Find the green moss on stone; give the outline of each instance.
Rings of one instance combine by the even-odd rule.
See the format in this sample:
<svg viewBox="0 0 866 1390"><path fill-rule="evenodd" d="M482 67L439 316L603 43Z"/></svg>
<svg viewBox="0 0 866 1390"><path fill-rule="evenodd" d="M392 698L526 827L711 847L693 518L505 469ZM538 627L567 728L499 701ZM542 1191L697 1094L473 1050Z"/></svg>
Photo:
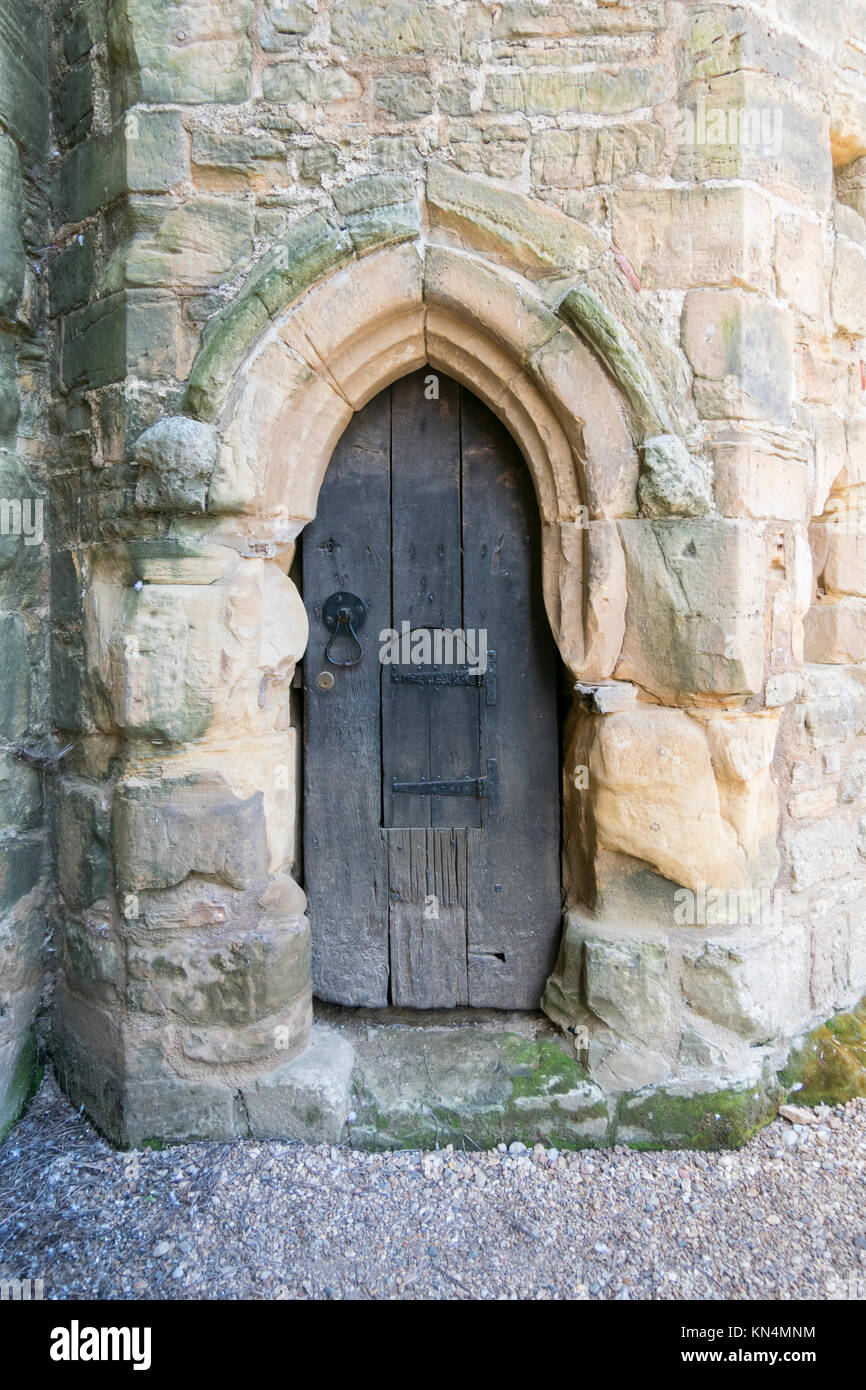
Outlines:
<svg viewBox="0 0 866 1390"><path fill-rule="evenodd" d="M362 1149L431 1148L452 1143L456 1148L489 1149L501 1142L543 1143L565 1149L601 1145L609 1141L609 1107L604 1095L589 1079L565 1043L553 1038L532 1038L506 1033L433 1032L409 1030L385 1035L383 1053L374 1045L361 1045L353 1079L355 1120L349 1125L348 1142Z"/></svg>
<svg viewBox="0 0 866 1390"><path fill-rule="evenodd" d="M687 1094L675 1088L625 1094L619 1101L616 1124L616 1141L638 1149L668 1149L672 1148L711 1149L739 1148L775 1117L783 1093L773 1079L766 1078L758 1083L714 1092Z"/></svg>
<svg viewBox="0 0 866 1390"><path fill-rule="evenodd" d="M42 1076L43 1069L38 1060L35 1034L30 1030L27 1035L13 1068L11 1075L0 1093L0 1143L20 1118L39 1086Z"/></svg>
<svg viewBox="0 0 866 1390"><path fill-rule="evenodd" d="M633 338L588 286L578 285L569 291L560 302L557 311L564 320L584 337L600 356L627 397L635 422L644 436L673 433L671 419L658 384L644 360Z"/></svg>
<svg viewBox="0 0 866 1390"><path fill-rule="evenodd" d="M801 1045L793 1049L779 1080L792 1098L800 1105L837 1104L856 1097L866 1097L866 997L853 1010L834 1015L824 1024L812 1031Z"/></svg>

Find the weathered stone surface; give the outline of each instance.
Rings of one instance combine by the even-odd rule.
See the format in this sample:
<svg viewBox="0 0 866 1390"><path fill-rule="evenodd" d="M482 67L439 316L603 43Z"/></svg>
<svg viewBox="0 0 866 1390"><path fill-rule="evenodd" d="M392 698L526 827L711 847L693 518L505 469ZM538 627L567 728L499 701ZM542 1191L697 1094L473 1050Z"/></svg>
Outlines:
<svg viewBox="0 0 866 1390"><path fill-rule="evenodd" d="M324 69L314 67L309 63L287 62L265 68L263 75L263 93L268 100L290 104L305 104L317 107L359 97L362 89L360 83L345 70L336 66Z"/></svg>
<svg viewBox="0 0 866 1390"><path fill-rule="evenodd" d="M336 1032L320 1026L313 1028L307 1048L292 1060L267 1073L258 1076L253 1084L240 1087L250 1135L256 1138L287 1138L309 1143L337 1143L342 1137L350 1107L352 1071L354 1056L351 1044Z"/></svg>
<svg viewBox="0 0 866 1390"><path fill-rule="evenodd" d="M93 134L78 144L62 164L55 185L55 203L63 221L77 223L125 193L169 192L189 175L188 139L178 112L166 111L134 111L118 122L105 134Z"/></svg>
<svg viewBox="0 0 866 1390"><path fill-rule="evenodd" d="M243 798L236 796L221 776L217 774L174 781L167 779L154 785L128 780L118 786L113 805L113 839L118 883L128 891L172 886L193 872L215 876L235 887L243 887L268 873L267 842L262 793Z"/></svg>
<svg viewBox="0 0 866 1390"><path fill-rule="evenodd" d="M815 561L814 567L817 584L827 595L835 597L845 596L866 597L866 532L861 534L842 525L816 523L809 529Z"/></svg>
<svg viewBox="0 0 866 1390"><path fill-rule="evenodd" d="M569 669L584 682L605 681L612 675L621 652L624 633L627 596L624 553L615 522L592 520L585 526L565 522L555 528L558 554L555 562L546 543L547 563L559 571L558 610L550 613L561 654Z"/></svg>
<svg viewBox="0 0 866 1390"><path fill-rule="evenodd" d="M637 508L638 456L632 441L627 404L592 351L568 329L564 327L532 355L531 363L577 458L582 460L581 472L587 507L592 519L635 515ZM560 503L564 515L575 515L564 511L564 495Z"/></svg>
<svg viewBox="0 0 866 1390"><path fill-rule="evenodd" d="M409 178L375 175L358 179L333 191L334 204L343 221L358 254L362 254L374 247L383 247L390 244L415 238L421 231L420 208L416 199L414 185Z"/></svg>
<svg viewBox="0 0 866 1390"><path fill-rule="evenodd" d="M136 489L136 504L141 510L163 512L203 512L206 508L208 484L216 462L218 445L216 430L212 425L182 416L172 416L161 420L141 435L135 446L135 461L142 469Z"/></svg>
<svg viewBox="0 0 866 1390"><path fill-rule="evenodd" d="M190 375L188 390L189 408L199 419L215 419L230 380L240 361L263 331L271 315L284 307L327 272L337 269L354 254L349 234L319 213L311 213L293 226L257 264L238 297L210 321Z"/></svg>
<svg viewBox="0 0 866 1390"><path fill-rule="evenodd" d="M667 1041L670 1009L667 945L662 941L634 940L627 936L607 938L587 932L584 943L585 1005L614 1032L654 1049Z"/></svg>
<svg viewBox="0 0 866 1390"><path fill-rule="evenodd" d="M557 333L561 325L555 314L520 284L503 275L498 275L479 259L446 247L430 246L426 252L424 266L424 295L426 302L440 306L451 314L481 324L499 343L522 361L526 361Z"/></svg>
<svg viewBox="0 0 866 1390"><path fill-rule="evenodd" d="M24 285L25 260L21 234L22 206L22 194L18 152L14 141L0 131L0 316L13 320Z"/></svg>
<svg viewBox="0 0 866 1390"><path fill-rule="evenodd" d="M707 734L719 794L721 815L733 828L749 867L750 881L753 887L772 888L781 865L778 844L778 794L771 770L779 727L777 711L751 714L720 712L700 716Z"/></svg>
<svg viewBox="0 0 866 1390"><path fill-rule="evenodd" d="M352 415L352 407L330 382L277 340L269 343L251 366L233 417L225 432L229 447L222 452L210 491L211 508L230 511L242 508L266 515L275 512L308 519L315 514L316 499L325 462ZM319 462L313 473L308 466L311 457Z"/></svg>
<svg viewBox="0 0 866 1390"><path fill-rule="evenodd" d="M866 661L866 604L863 600L847 598L836 602L818 602L812 605L804 618L804 656L807 661L847 665L856 665Z"/></svg>
<svg viewBox="0 0 866 1390"><path fill-rule="evenodd" d="M0 824L11 824L25 830L31 829L40 818L42 796L39 775L35 768L29 765L11 753L0 754Z"/></svg>
<svg viewBox="0 0 866 1390"><path fill-rule="evenodd" d="M695 1091L692 1085L671 1083L665 1087L622 1097L616 1117L616 1136L618 1141L636 1148L684 1148L700 1150L741 1147L774 1118L784 1093L772 1073L768 1072L737 1083L722 1091Z"/></svg>
<svg viewBox="0 0 866 1390"><path fill-rule="evenodd" d="M596 791L594 813L598 845L643 860L668 879L694 890L701 884L722 890L746 884L745 860L732 827L723 819L707 741L701 728L683 712L649 707L602 718L589 757L590 780Z"/></svg>
<svg viewBox="0 0 866 1390"><path fill-rule="evenodd" d="M825 1104L835 1105L857 1097L866 1096L866 1002L862 1001L854 1009L836 1014L801 1040L797 1040L780 1079L798 1105L809 1107Z"/></svg>
<svg viewBox="0 0 866 1390"><path fill-rule="evenodd" d="M50 305L52 314L61 314L87 301L94 278L94 241L92 232L81 232L57 258L50 268L49 286L50 294Z"/></svg>
<svg viewBox="0 0 866 1390"><path fill-rule="evenodd" d="M570 130L542 130L533 137L531 147L531 164L533 179L537 184L573 188L612 183L619 178L637 171L650 172L656 168L661 154L662 139L660 128L649 124L637 122L633 125L620 125Z"/></svg>
<svg viewBox="0 0 866 1390"><path fill-rule="evenodd" d="M225 928L129 944L127 955L128 976L127 1000L135 1011L168 1015L196 1024L244 1025L269 1016L310 988L310 934L306 917L274 925L270 930L246 930L230 921Z"/></svg>
<svg viewBox="0 0 866 1390"><path fill-rule="evenodd" d="M850 208L858 213L860 217L866 216L866 158L859 157L845 167L836 171L836 194L841 204ZM862 148L866 149L866 103L862 108L864 118ZM844 230L839 224L839 208L837 204L835 211L837 230Z"/></svg>
<svg viewBox="0 0 866 1390"><path fill-rule="evenodd" d="M757 693L763 682L765 578L762 537L756 524L743 521L684 519L667 521L620 521L619 526L625 548L629 595L623 656L615 674L643 686L661 698L684 692L725 695Z"/></svg>
<svg viewBox="0 0 866 1390"><path fill-rule="evenodd" d="M723 937L707 940L695 947L684 946L682 987L685 999L695 1012L724 1028L732 1030L753 1045L773 1042L787 1035L808 1007L808 978L806 957L778 934L767 934L748 941Z"/></svg>
<svg viewBox="0 0 866 1390"><path fill-rule="evenodd" d="M605 1142L608 1131L608 1106L599 1088L591 1083L565 1041L545 1034L530 1038L501 1028L494 1031L466 1027L458 1029L391 1029L381 1051L374 1040L357 1039L352 1103L355 1119L349 1122L345 1137L353 1147L379 1149L397 1147L432 1148L436 1140L459 1143L462 1134L480 1148L494 1147L497 1142L551 1143L559 1147L589 1146Z"/></svg>
<svg viewBox="0 0 866 1390"><path fill-rule="evenodd" d="M69 69L63 76L57 86L54 106L56 123L59 132L68 143L73 143L84 136L91 127L93 115L93 76L91 62L87 60Z"/></svg>
<svg viewBox="0 0 866 1390"><path fill-rule="evenodd" d="M376 57L437 53L452 55L459 51L458 24L449 10L431 0L341 0L333 8L331 16L332 33L335 41L349 52Z"/></svg>
<svg viewBox="0 0 866 1390"><path fill-rule="evenodd" d="M813 748L822 749L866 732L866 688L858 670L844 671L821 665L812 665L805 669L802 679L802 703L798 710L809 745Z"/></svg>
<svg viewBox="0 0 866 1390"><path fill-rule="evenodd" d="M431 113L434 105L433 87L430 79L412 74L391 74L377 78L375 86L375 95L377 103L399 120L411 120L419 116Z"/></svg>
<svg viewBox="0 0 866 1390"><path fill-rule="evenodd" d="M66 902L72 908L82 908L109 894L112 887L109 840L109 802L103 788L78 778L63 778L59 784L56 810L57 822L57 867L59 888Z"/></svg>
<svg viewBox="0 0 866 1390"><path fill-rule="evenodd" d="M635 68L622 66L615 72L596 70L572 72L521 72L512 68L489 72L486 85L485 104L495 109L522 111L531 116L552 116L569 113L614 115L652 105L665 98L666 77L659 67Z"/></svg>
<svg viewBox="0 0 866 1390"><path fill-rule="evenodd" d="M553 209L521 194L498 188L460 173L437 161L428 163L426 195L433 219L440 225L454 229L471 245L511 257L518 256L522 266L542 273L554 271L566 273L584 269L598 259L605 247L594 232Z"/></svg>
<svg viewBox="0 0 866 1390"><path fill-rule="evenodd" d="M733 425L717 433L713 445L716 505L723 515L796 521L806 519L810 508L810 482L808 462L804 452L786 438L764 437L757 429Z"/></svg>
<svg viewBox="0 0 866 1390"><path fill-rule="evenodd" d="M229 7L212 0L168 0L111 0L108 10L109 55L126 72L131 99L152 102L242 102L249 97L252 49L247 32L253 16L253 0L238 0Z"/></svg>
<svg viewBox="0 0 866 1390"><path fill-rule="evenodd" d="M31 1031L24 1037L0 1043L0 1143L4 1139L23 1111L37 1087L39 1076L35 1039Z"/></svg>
<svg viewBox="0 0 866 1390"><path fill-rule="evenodd" d="M670 412L658 384L633 337L592 288L586 285L580 285L566 293L557 306L557 312L589 342L606 365L628 401L639 435L668 433L672 427Z"/></svg>
<svg viewBox="0 0 866 1390"><path fill-rule="evenodd" d="M200 737L205 731L266 732L281 725L280 701L286 698L295 663L305 649L308 628L306 614L296 588L275 564L250 557L216 577L200 574L197 582L159 582L159 577L121 592L114 603L107 601L88 628L88 637L104 651L100 666L115 726L133 736L178 744ZM291 766L294 748L280 745L276 750Z"/></svg>
<svg viewBox="0 0 866 1390"><path fill-rule="evenodd" d="M781 297L786 298L800 311L817 318L822 316L826 309L827 282L824 267L824 247L820 224L805 218L782 217L777 222L775 252L776 281Z"/></svg>
<svg viewBox="0 0 866 1390"><path fill-rule="evenodd" d="M46 848L44 836L39 832L18 833L11 829L0 831L0 914L6 913L37 885L45 867L43 860Z"/></svg>
<svg viewBox="0 0 866 1390"><path fill-rule="evenodd" d="M695 391L700 413L709 418L767 419L786 425L790 417L793 383L793 345L791 320L782 310L757 298L732 291L693 290L686 298L683 317L683 345L696 374Z"/></svg>
<svg viewBox="0 0 866 1390"><path fill-rule="evenodd" d="M685 516L702 516L711 509L711 497L704 472L679 438L673 435L661 435L647 440L641 448L642 468L639 484L638 495L642 513L648 517Z"/></svg>
<svg viewBox="0 0 866 1390"><path fill-rule="evenodd" d="M618 247L627 255L641 283L647 288L739 286L766 292L772 288L771 254L773 219L768 199L751 189L717 187L703 190L619 190L613 201L614 233Z"/></svg>
<svg viewBox="0 0 866 1390"><path fill-rule="evenodd" d="M10 741L18 740L25 734L29 722L31 685L30 681L31 657L28 642L28 629L26 621L20 613L0 613L0 648L3 652L3 665L0 677L0 738Z"/></svg>
<svg viewBox="0 0 866 1390"><path fill-rule="evenodd" d="M0 333L0 438L13 439L19 416L19 401L16 374L16 341L12 334ZM8 547L8 538L1 538L0 548Z"/></svg>
<svg viewBox="0 0 866 1390"><path fill-rule="evenodd" d="M820 97L804 88L793 89L785 83L757 72L736 71L694 83L682 91L678 136L679 152L672 171L675 179L700 182L712 179L748 179L795 202L805 200L820 208L827 207L832 189L832 167L829 137L829 121Z"/></svg>
<svg viewBox="0 0 866 1390"><path fill-rule="evenodd" d="M62 381L68 391L78 386L94 388L124 379L128 375L151 379L176 374L179 310L175 297L167 292L130 290L109 296L72 312L67 318L62 351Z"/></svg>
<svg viewBox="0 0 866 1390"><path fill-rule="evenodd" d="M857 862L857 824L837 814L831 819L826 819L798 828L790 838L789 849L791 860L792 889L796 894L817 884L831 882L852 871Z"/></svg>
<svg viewBox="0 0 866 1390"><path fill-rule="evenodd" d="M306 0L274 0L274 3L268 3L260 17L259 37L263 52L281 51L294 45L310 31L315 17L315 6Z"/></svg>
<svg viewBox="0 0 866 1390"><path fill-rule="evenodd" d="M23 146L38 156L43 154L47 139L49 109L45 96L47 89L46 59L49 52L49 39L46 23L46 14L25 0L6 0L0 20L0 117L7 128Z"/></svg>
<svg viewBox="0 0 866 1390"><path fill-rule="evenodd" d="M831 286L831 307L834 321L841 330L857 337L866 336L866 308L863 296L863 286L866 281L866 250L841 237L836 240L835 260Z"/></svg>
<svg viewBox="0 0 866 1390"><path fill-rule="evenodd" d="M105 289L110 290L126 285L142 286L182 285L202 289L221 280L230 280L250 263L253 249L254 215L252 207L246 203L237 204L216 198L197 198L169 207L152 228L132 237L114 253L104 276Z"/></svg>
<svg viewBox="0 0 866 1390"><path fill-rule="evenodd" d="M426 362L422 292L423 263L416 246L395 245L365 257L361 264L336 273L306 296L299 306L279 322L279 335L293 353L307 361L314 370L319 361L327 362L329 374L352 406L359 407L387 381ZM285 356L265 350L257 373L263 389L267 379L273 386L269 415L255 424L253 436L246 425L231 432L235 455L246 452L255 468L254 450L262 450L266 438L276 439L283 428L284 408L289 380L301 385L301 398L295 400L295 430L305 432L299 420L302 411L303 379L293 371L286 372ZM347 215L347 222L358 224L364 213ZM288 470L295 454L293 449L283 465ZM260 401L265 408L266 397L263 390ZM293 498L293 509L301 498ZM285 475L279 486L285 488Z"/></svg>

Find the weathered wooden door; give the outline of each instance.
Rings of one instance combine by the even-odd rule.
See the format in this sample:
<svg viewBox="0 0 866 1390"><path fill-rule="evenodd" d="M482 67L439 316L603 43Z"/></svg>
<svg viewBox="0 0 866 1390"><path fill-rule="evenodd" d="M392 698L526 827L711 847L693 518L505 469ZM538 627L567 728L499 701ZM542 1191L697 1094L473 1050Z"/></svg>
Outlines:
<svg viewBox="0 0 866 1390"><path fill-rule="evenodd" d="M321 998L352 1005L536 1008L555 957L560 924L559 761L557 713L557 657L541 599L539 521L530 475L508 432L475 397L448 378L427 368L388 387L355 416L334 453L322 487L316 516L303 536L303 586L311 627L305 660L304 872L314 946L314 988Z"/></svg>

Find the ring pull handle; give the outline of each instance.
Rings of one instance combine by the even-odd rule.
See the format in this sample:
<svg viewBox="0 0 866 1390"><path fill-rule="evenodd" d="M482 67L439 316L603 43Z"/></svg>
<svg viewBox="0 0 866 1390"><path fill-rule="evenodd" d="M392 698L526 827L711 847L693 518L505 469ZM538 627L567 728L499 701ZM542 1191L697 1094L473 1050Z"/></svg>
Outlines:
<svg viewBox="0 0 866 1390"><path fill-rule="evenodd" d="M326 627L332 634L325 648L324 656L326 661L335 666L342 668L351 668L359 665L363 657L363 650L356 630L363 626L367 611L365 601L358 596L349 592L339 591L328 598L322 606L322 619ZM331 655L331 651L340 636L345 636L354 644L357 654L343 660Z"/></svg>

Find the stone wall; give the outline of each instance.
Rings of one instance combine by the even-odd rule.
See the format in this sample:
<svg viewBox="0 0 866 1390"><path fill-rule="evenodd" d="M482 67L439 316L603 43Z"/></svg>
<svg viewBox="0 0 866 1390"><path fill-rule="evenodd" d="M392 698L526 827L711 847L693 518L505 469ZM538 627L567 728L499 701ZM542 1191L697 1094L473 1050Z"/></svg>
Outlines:
<svg viewBox="0 0 866 1390"><path fill-rule="evenodd" d="M588 1029L582 1060L610 1091L670 1082L708 1088L780 1063L792 1038L866 989L864 793L854 771L866 754L861 673L866 612L859 500L864 463L866 132L862 1L746 5L464 0L291 0L86 0L56 7L53 17L54 229L49 279L61 451L53 467L52 701L57 736L74 745L56 785L56 856L63 922L54 1048L69 1091L118 1139L246 1132L257 1104L277 1129L282 1069L309 1054L308 926L297 878L297 738L288 691L307 628L288 570L332 445L354 409L392 377L428 359L470 384L507 420L533 469L545 531L545 599L564 662L577 683L565 767L567 927L544 1007L567 1030ZM0 334L23 345L26 324Z"/></svg>
<svg viewBox="0 0 866 1390"><path fill-rule="evenodd" d="M36 1068L34 1021L42 983L42 947L50 914L49 883L42 777L50 777L50 757L46 628L50 510L46 502L46 471L52 451L47 400L49 374L44 341L44 307L40 274L47 256L45 178L48 133L46 44L42 13L23 0L8 0L0 17L0 628L3 642L0 669L0 1139L15 1119L32 1089Z"/></svg>

